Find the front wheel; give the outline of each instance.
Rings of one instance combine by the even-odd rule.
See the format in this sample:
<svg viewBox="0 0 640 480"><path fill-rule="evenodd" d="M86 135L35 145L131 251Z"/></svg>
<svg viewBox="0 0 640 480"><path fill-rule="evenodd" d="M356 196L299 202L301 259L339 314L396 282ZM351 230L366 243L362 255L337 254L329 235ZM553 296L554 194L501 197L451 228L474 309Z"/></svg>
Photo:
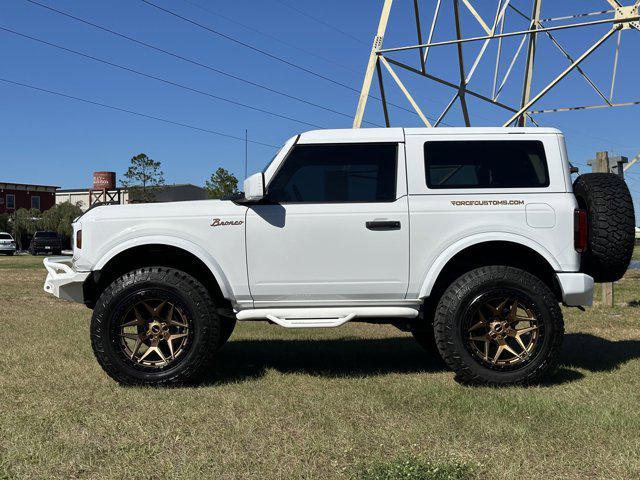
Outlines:
<svg viewBox="0 0 640 480"><path fill-rule="evenodd" d="M448 366L456 373L456 379L465 384L480 384L496 386L525 385L539 382L543 376L555 367L561 347L564 330L562 314L556 298L548 286L536 277L522 270L505 266L489 266L473 270L461 276L445 291L437 307L434 325L434 332L438 348Z"/></svg>
<svg viewBox="0 0 640 480"><path fill-rule="evenodd" d="M180 384L195 380L208 369L220 342L221 322L209 293L199 281L182 271L163 267L145 267L126 274L114 281L100 296L94 310L91 323L91 338L95 356L106 373L119 383L127 385L152 385L156 386Z"/></svg>

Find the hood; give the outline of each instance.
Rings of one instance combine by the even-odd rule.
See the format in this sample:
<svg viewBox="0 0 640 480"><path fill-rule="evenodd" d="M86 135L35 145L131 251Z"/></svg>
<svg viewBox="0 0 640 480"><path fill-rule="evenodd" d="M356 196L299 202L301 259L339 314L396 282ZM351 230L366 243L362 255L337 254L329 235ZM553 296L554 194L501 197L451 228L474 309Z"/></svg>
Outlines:
<svg viewBox="0 0 640 480"><path fill-rule="evenodd" d="M193 216L237 215L245 212L248 207L239 205L227 200L213 200L206 200L154 203L144 203L124 205L102 205L89 210L77 220L78 222L112 220L135 219L176 218L181 218Z"/></svg>

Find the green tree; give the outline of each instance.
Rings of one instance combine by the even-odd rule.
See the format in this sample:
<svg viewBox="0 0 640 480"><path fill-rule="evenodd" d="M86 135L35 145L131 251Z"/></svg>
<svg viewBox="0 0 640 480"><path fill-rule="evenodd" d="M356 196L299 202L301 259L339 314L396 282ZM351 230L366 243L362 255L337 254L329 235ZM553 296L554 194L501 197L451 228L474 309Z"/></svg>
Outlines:
<svg viewBox="0 0 640 480"><path fill-rule="evenodd" d="M56 205L42 214L42 219L40 223L42 229L54 231L65 238L70 238L73 233L72 222L83 213L79 205L68 202L64 202Z"/></svg>
<svg viewBox="0 0 640 480"><path fill-rule="evenodd" d="M210 198L218 199L232 195L238 192L238 179L232 174L224 168L220 167L216 171L205 183L205 188Z"/></svg>
<svg viewBox="0 0 640 480"><path fill-rule="evenodd" d="M27 210L23 208L21 208L14 213L11 226L12 226L12 234L17 243L18 249L23 250L22 240L23 235L32 235L40 228L41 216L41 212L36 209Z"/></svg>
<svg viewBox="0 0 640 480"><path fill-rule="evenodd" d="M130 201L139 202L151 202L155 200L154 190L164 185L164 174L161 168L161 162L152 160L144 152L131 158L131 163L128 169L124 174L125 180L121 181L122 185L129 189L129 197Z"/></svg>

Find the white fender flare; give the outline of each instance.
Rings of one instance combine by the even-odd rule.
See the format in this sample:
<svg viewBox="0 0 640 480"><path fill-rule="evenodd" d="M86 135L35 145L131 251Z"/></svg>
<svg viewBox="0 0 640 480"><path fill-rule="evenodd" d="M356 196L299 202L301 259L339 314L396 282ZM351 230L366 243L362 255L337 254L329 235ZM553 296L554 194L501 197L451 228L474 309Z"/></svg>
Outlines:
<svg viewBox="0 0 640 480"><path fill-rule="evenodd" d="M440 274L447 264L455 255L468 248L478 244L496 241L507 242L530 248L544 258L555 272L561 270L560 264L548 250L543 246L527 237L518 234L503 232L491 232L472 235L459 240L448 246L436 259L425 273L419 295L420 299L428 297Z"/></svg>
<svg viewBox="0 0 640 480"><path fill-rule="evenodd" d="M233 300L234 296L230 285L220 266L213 256L208 253L207 250L192 242L178 237L163 235L149 235L138 237L125 241L110 249L106 254L102 255L92 270L101 270L114 258L118 255L132 248L147 245L163 245L175 247L185 251L193 255L204 263L214 276L221 290L225 299Z"/></svg>

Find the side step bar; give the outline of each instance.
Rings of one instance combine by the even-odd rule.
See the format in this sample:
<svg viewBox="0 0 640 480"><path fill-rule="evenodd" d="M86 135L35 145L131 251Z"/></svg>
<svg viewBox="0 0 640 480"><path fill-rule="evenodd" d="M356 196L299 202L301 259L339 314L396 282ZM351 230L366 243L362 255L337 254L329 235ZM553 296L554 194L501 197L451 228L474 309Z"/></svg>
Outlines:
<svg viewBox="0 0 640 480"><path fill-rule="evenodd" d="M267 320L286 328L327 328L339 326L356 318L414 318L418 316L418 309L406 307L341 307L339 308L283 308L242 310L236 314L238 320Z"/></svg>

